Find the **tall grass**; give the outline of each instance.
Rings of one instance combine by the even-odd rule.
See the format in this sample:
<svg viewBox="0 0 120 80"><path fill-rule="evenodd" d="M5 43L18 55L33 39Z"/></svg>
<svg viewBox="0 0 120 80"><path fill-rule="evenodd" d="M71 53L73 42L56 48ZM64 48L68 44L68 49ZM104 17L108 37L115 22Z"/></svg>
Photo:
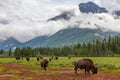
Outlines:
<svg viewBox="0 0 120 80"><path fill-rule="evenodd" d="M0 63L6 64L11 63L12 63L16 62L15 58L0 58Z"/></svg>

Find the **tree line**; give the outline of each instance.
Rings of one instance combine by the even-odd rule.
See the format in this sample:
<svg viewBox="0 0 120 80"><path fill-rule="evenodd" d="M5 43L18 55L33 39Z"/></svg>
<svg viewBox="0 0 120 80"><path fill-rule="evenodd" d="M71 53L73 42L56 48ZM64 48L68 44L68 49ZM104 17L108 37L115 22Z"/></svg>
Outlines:
<svg viewBox="0 0 120 80"><path fill-rule="evenodd" d="M108 39L99 40L97 39L96 41L87 43L79 43L75 45L67 46L56 48L41 48L43 47L36 48L26 47L20 48L16 48L13 52L10 48L9 51L0 50L0 54L4 54L5 52L8 53L8 56L22 57L26 57L26 56L30 57L43 56L78 56L91 57L106 56L111 56L120 55L120 37L112 37L112 39L110 35Z"/></svg>

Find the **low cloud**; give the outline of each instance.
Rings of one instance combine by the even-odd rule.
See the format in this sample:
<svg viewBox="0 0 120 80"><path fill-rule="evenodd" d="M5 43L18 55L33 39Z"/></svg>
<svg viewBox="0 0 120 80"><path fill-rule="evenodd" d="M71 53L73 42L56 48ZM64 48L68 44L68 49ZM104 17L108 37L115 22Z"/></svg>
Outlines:
<svg viewBox="0 0 120 80"><path fill-rule="evenodd" d="M4 40L8 38L9 37L13 37L18 40L22 42L28 41L29 40L38 36L47 35L49 36L53 34L62 29L65 29L69 27L73 27L77 26L81 28L91 28L93 29L98 27L103 28L107 30L117 31L120 32L120 18L115 18L112 14L108 13L104 13L100 14L99 13L95 14L90 13L88 14L82 13L80 12L78 7L76 3L76 5L71 4L65 5L67 4L62 4L54 2L51 1L53 0L18 0L14 1L10 0L1 0L0 3L0 36L0 40ZM55 16L65 11L69 11L69 10L73 11L73 12L75 16L73 17L68 21L64 20L50 21L47 22L46 20ZM96 2L97 0L94 1L97 3L102 6L102 5L107 6L107 4L105 5L104 3L100 2ZM115 4L117 3L113 1ZM116 8L118 7L114 7L114 9Z"/></svg>

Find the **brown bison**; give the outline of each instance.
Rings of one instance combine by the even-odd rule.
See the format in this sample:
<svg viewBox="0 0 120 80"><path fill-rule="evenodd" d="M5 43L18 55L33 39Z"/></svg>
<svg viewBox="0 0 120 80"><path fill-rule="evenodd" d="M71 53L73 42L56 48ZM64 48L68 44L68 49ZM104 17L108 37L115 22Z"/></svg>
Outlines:
<svg viewBox="0 0 120 80"><path fill-rule="evenodd" d="M29 61L30 59L30 57L26 57L26 61Z"/></svg>
<svg viewBox="0 0 120 80"><path fill-rule="evenodd" d="M42 55L41 57L40 55L40 59L43 59Z"/></svg>
<svg viewBox="0 0 120 80"><path fill-rule="evenodd" d="M84 69L85 70L85 74L88 73L90 73L90 70L93 74L97 74L97 70L98 71L96 66L94 65L92 60L90 59L81 59L83 60L79 60L74 62L74 66L75 74L77 74L78 67L80 69Z"/></svg>
<svg viewBox="0 0 120 80"><path fill-rule="evenodd" d="M42 69L46 70L46 68L48 65L49 61L47 59L43 59L40 64L41 64L41 69L44 68Z"/></svg>
<svg viewBox="0 0 120 80"><path fill-rule="evenodd" d="M49 61L52 61L53 58L51 57L50 56Z"/></svg>
<svg viewBox="0 0 120 80"><path fill-rule="evenodd" d="M69 59L71 59L70 55L68 58Z"/></svg>
<svg viewBox="0 0 120 80"><path fill-rule="evenodd" d="M58 57L56 55L55 60L58 60Z"/></svg>
<svg viewBox="0 0 120 80"><path fill-rule="evenodd" d="M16 57L16 60L20 60L20 57Z"/></svg>
<svg viewBox="0 0 120 80"><path fill-rule="evenodd" d="M38 57L36 57L37 61L39 61L41 59Z"/></svg>

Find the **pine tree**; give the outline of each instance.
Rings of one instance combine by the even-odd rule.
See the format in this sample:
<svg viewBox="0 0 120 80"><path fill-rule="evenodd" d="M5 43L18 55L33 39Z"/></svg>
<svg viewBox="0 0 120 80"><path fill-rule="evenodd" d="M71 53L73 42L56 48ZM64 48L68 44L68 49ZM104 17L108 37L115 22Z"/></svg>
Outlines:
<svg viewBox="0 0 120 80"><path fill-rule="evenodd" d="M12 51L10 47L9 52L9 56L12 56Z"/></svg>
<svg viewBox="0 0 120 80"><path fill-rule="evenodd" d="M20 48L16 48L14 54L15 57L20 57L21 55L20 56L21 51L20 53Z"/></svg>

